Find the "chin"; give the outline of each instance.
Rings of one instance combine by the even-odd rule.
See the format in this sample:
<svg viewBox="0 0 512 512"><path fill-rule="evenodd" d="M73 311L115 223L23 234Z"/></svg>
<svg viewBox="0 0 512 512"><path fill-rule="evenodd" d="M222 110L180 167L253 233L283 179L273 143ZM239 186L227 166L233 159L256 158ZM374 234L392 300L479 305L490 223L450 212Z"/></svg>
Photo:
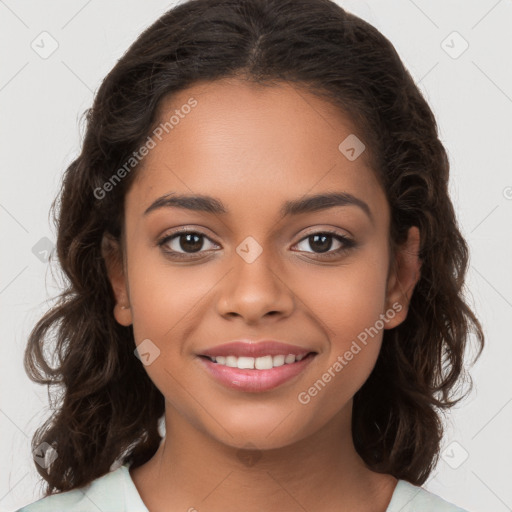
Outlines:
<svg viewBox="0 0 512 512"><path fill-rule="evenodd" d="M289 411L284 414L282 412L279 417L271 416L267 416L267 421L263 418L259 418L257 424L246 417L244 421L237 422L230 422L222 421L222 427L215 425L215 432L211 432L212 437L216 438L221 443L236 449L272 450L286 447L299 441L308 435L300 429L296 422L292 420L293 414L288 415Z"/></svg>

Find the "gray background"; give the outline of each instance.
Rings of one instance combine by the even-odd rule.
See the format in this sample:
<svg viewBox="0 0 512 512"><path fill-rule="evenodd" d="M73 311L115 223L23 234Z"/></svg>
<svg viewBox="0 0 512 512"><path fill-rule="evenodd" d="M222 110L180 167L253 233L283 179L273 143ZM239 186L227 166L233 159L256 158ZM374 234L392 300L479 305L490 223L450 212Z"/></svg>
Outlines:
<svg viewBox="0 0 512 512"><path fill-rule="evenodd" d="M341 5L370 22L391 40L430 104L438 120L441 138L447 149L451 164L451 193L462 231L470 245L471 257L467 283L467 295L485 329L487 348L471 371L475 387L469 398L448 415L442 458L424 487L470 511L512 511L512 376L512 345L510 336L512 312L512 171L510 150L512 143L512 2L508 0L400 0L338 1ZM1 437L0 512L13 510L40 497L39 477L31 460L30 437L49 413L46 388L34 385L23 371L22 356L29 330L46 309L46 301L58 293L60 281L53 276L45 255L55 240L54 226L48 222L48 209L59 188L62 172L77 154L81 140L79 116L89 107L101 80L143 29L154 21L173 4L165 1L61 0L51 2L0 0L0 94L2 155L1 160L0 216L2 248L0 255L1 347L0 427ZM53 45L59 45L51 55L45 55Z"/></svg>

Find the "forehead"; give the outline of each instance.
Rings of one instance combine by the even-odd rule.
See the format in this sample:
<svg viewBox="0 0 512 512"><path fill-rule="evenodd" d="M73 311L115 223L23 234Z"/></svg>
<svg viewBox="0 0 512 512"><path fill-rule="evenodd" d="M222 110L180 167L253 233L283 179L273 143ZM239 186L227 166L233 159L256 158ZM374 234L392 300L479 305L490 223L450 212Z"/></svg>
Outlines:
<svg viewBox="0 0 512 512"><path fill-rule="evenodd" d="M232 211L259 208L264 200L266 208L280 207L284 198L293 198L325 191L347 192L363 198L366 202L375 203L377 208L383 208L383 193L373 172L368 166L365 151L355 160L347 158L346 149L353 140L364 142L364 135L332 104L290 83L282 82L270 86L226 79L213 82L202 82L174 94L163 101L159 107L160 136L153 138L155 145L143 159L126 200L127 209L136 208L140 215L155 198L172 192L206 194L221 198L225 205L233 204Z"/></svg>

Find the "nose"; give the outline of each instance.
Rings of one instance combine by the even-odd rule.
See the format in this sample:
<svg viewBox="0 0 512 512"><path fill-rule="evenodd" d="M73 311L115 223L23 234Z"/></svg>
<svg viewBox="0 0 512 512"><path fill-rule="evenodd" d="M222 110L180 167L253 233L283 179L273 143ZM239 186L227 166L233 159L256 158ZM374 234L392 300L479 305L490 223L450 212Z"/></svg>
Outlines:
<svg viewBox="0 0 512 512"><path fill-rule="evenodd" d="M242 317L247 324L256 324L266 317L272 316L278 318L290 316L295 306L294 294L282 271L266 256L265 249L256 260L249 263L237 255L234 256L234 266L226 277L217 300L217 309L219 314L225 317Z"/></svg>

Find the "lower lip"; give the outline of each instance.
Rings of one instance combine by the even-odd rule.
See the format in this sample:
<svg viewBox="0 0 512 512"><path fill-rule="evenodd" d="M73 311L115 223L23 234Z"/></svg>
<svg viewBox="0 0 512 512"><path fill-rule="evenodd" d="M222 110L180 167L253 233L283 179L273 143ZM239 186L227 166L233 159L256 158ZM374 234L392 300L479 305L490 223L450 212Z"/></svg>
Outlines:
<svg viewBox="0 0 512 512"><path fill-rule="evenodd" d="M310 353L300 361L266 370L248 369L241 369L227 366L216 363L205 357L199 356L200 361L211 375L222 384L230 388L246 392L261 392L273 389L285 383L305 370L316 354Z"/></svg>

